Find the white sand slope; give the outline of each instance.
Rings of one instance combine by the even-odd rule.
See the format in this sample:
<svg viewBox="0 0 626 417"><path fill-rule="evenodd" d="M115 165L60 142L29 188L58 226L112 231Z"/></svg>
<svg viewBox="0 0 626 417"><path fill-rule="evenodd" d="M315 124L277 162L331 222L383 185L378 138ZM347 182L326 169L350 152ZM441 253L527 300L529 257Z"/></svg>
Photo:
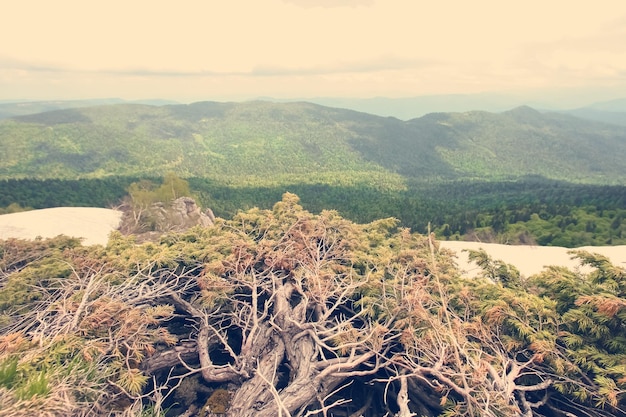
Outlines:
<svg viewBox="0 0 626 417"><path fill-rule="evenodd" d="M468 253L462 250L467 249L477 250L482 248L494 259L501 260L516 267L522 275L527 276L540 272L547 266L554 265L567 267L573 270L579 266L578 260L571 259L572 255L567 252L573 249L558 247L518 246L473 242L446 241L440 241L440 247L452 250L457 254L459 268L473 277L481 271L476 264L468 261ZM601 254L609 258L617 266L626 267L626 246L586 246L578 249Z"/></svg>
<svg viewBox="0 0 626 417"><path fill-rule="evenodd" d="M59 207L0 215L0 239L14 238L31 239L38 237L46 238L53 237L63 234L69 236L82 238L85 245L106 244L110 233L119 227L122 215L120 211L102 208L76 207Z"/></svg>

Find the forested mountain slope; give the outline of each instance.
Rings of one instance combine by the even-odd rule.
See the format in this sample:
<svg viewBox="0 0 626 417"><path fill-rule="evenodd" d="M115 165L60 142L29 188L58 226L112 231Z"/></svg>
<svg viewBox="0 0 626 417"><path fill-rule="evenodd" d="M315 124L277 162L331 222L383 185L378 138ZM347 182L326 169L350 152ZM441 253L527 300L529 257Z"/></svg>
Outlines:
<svg viewBox="0 0 626 417"><path fill-rule="evenodd" d="M433 114L411 121L419 131L430 125L440 136L443 129L455 141L455 146L437 146L438 154L459 172L469 176L478 175L486 178L530 174L576 182L609 183L622 183L626 170L623 161L626 150L626 132L620 127L558 114L543 114L528 107L521 107L499 114L481 112Z"/></svg>
<svg viewBox="0 0 626 417"><path fill-rule="evenodd" d="M275 103L258 101L243 103L200 102L188 105L155 106L134 104L119 104L61 110L12 118L0 122L0 178L93 178L113 175L156 176L172 171L182 176L209 178L232 185L266 185L304 183L342 184L367 183L386 189L403 189L408 180L431 181L476 178L490 180L514 178L527 175L539 175L545 178L597 184L626 184L626 165L622 162L626 151L626 132L620 127L558 114L543 114L526 107L498 114L484 112L438 113L407 121L305 103Z"/></svg>

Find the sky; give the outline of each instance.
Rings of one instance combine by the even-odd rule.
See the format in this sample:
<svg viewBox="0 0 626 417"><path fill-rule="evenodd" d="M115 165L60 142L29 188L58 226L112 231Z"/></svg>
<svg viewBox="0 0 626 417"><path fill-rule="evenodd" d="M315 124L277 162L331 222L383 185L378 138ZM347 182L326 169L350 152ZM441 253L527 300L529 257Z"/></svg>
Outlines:
<svg viewBox="0 0 626 417"><path fill-rule="evenodd" d="M160 0L22 0L4 2L0 19L0 100L40 100L120 97L128 100L158 98L187 102L203 100L243 100L261 97L288 98L325 97L405 97L442 94L504 93L550 97L561 100L590 101L626 97L626 0L572 1L566 0L528 0L521 2L494 0L444 0L424 2L416 0L187 0L177 2Z"/></svg>

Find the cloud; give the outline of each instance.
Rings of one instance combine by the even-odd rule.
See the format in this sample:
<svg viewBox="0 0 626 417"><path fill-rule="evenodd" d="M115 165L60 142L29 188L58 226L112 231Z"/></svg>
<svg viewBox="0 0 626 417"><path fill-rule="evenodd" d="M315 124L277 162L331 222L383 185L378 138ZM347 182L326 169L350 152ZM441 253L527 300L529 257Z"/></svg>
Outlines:
<svg viewBox="0 0 626 417"><path fill-rule="evenodd" d="M148 69L135 68L131 68L127 69L111 69L93 70L89 72L107 75L132 76L141 77L211 77L228 76L245 75L245 72L224 72L204 70L192 71Z"/></svg>
<svg viewBox="0 0 626 417"><path fill-rule="evenodd" d="M326 8L349 7L353 7L370 6L374 4L375 0L283 0L283 2L291 4L299 7L308 8L313 8L317 7Z"/></svg>
<svg viewBox="0 0 626 417"><path fill-rule="evenodd" d="M442 63L439 62L398 57L379 57L370 60L346 62L340 62L323 65L303 67L291 67L275 65L258 65L247 71L182 70L170 69L126 68L98 68L87 69L73 68L50 64L43 64L0 58L0 68L36 73L93 74L138 77L226 77L235 76L262 77L299 76L310 76L336 74L365 73L373 73L385 71L393 71L411 69L421 69L435 66Z"/></svg>
<svg viewBox="0 0 626 417"><path fill-rule="evenodd" d="M0 57L0 68L7 70L16 70L30 72L42 73L47 72L47 73L54 72L65 72L68 70L62 67L48 64L34 62L30 62L22 61L4 57Z"/></svg>
<svg viewBox="0 0 626 417"><path fill-rule="evenodd" d="M621 14L613 19L607 24L605 28L605 32L619 32L623 33L625 31L626 25L626 14Z"/></svg>
<svg viewBox="0 0 626 417"><path fill-rule="evenodd" d="M513 59L512 65L551 82L567 82L586 83L599 80L621 82L623 81L623 73L626 69L626 55L623 46L626 41L626 33L621 30L616 30L587 36L569 37L549 42L534 43L526 44Z"/></svg>
<svg viewBox="0 0 626 417"><path fill-rule="evenodd" d="M241 72L221 72L204 70L192 71L184 71L165 69L131 68L122 68L118 69L106 68L94 68L90 69L78 68L47 63L40 63L24 61L0 57L0 68L5 71L11 70L26 73L51 73L72 75L73 74L90 74L113 75L126 76L149 77L195 77L218 76L244 75L247 73Z"/></svg>
<svg viewBox="0 0 626 417"><path fill-rule="evenodd" d="M380 58L364 61L342 62L329 65L304 67L257 66L248 74L255 76L288 76L342 74L351 73L369 73L385 71L402 70L417 68L422 68L435 66L439 62L414 59L408 59L396 57L380 57Z"/></svg>

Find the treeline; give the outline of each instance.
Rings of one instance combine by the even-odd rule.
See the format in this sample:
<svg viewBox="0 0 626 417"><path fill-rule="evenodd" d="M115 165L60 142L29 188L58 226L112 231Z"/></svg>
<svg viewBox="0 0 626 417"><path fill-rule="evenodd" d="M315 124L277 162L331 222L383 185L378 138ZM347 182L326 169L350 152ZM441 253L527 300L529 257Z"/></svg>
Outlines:
<svg viewBox="0 0 626 417"><path fill-rule="evenodd" d="M531 244L573 247L584 245L626 244L626 186L596 186L547 181L534 178L523 181L491 183L456 183L430 190L441 193L433 198L443 205L438 213L433 213L432 222L440 239L468 239L513 244Z"/></svg>
<svg viewBox="0 0 626 417"><path fill-rule="evenodd" d="M205 178L187 178L191 191L203 207L210 207L218 217L230 218L239 211L257 207L264 209L270 208L286 191L299 195L305 208L313 212L329 209L337 210L342 216L357 222L368 222L379 218L392 217L399 219L402 225L420 233L428 232L429 223L440 239L476 239L501 243L551 245L573 247L585 245L626 244L626 187L572 184L533 177L517 181L489 182L463 181L411 183L404 191L382 191L377 187L362 183L349 186L321 184L298 184L270 187L241 187L227 186ZM97 179L62 180L5 180L0 182L0 208L15 204L24 207L41 208L61 206L85 206L114 207L128 194L129 186L140 179L129 177L108 177ZM161 183L161 178L148 178L152 182Z"/></svg>
<svg viewBox="0 0 626 417"><path fill-rule="evenodd" d="M66 206L85 207L112 207L118 204L125 195L130 184L139 180L138 178L115 176L96 179L81 179L73 180L51 179L40 180L34 179L16 179L0 180L0 207L5 207L13 203L18 204L23 207L30 207L37 209Z"/></svg>

